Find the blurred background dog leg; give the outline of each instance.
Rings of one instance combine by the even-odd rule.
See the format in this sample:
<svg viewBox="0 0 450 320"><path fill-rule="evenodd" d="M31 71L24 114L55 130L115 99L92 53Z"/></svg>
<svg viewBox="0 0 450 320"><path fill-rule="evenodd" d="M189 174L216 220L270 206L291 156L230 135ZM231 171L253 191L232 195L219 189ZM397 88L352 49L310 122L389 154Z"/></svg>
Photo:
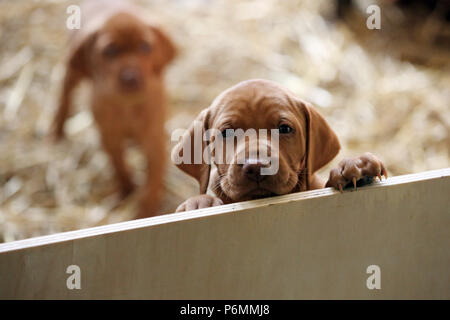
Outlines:
<svg viewBox="0 0 450 320"><path fill-rule="evenodd" d="M160 207L160 202L164 188L164 178L165 174L167 157L166 158L165 144L163 139L156 139L147 142L148 146L144 146L144 152L146 153L147 161L147 176L146 185L143 187L141 196L139 212L137 218L143 218L158 215Z"/></svg>
<svg viewBox="0 0 450 320"><path fill-rule="evenodd" d="M57 112L55 116L51 133L54 139L58 140L64 136L64 124L67 117L69 113L71 105L72 92L77 86L80 82L83 77L81 73L75 69L69 67L66 72L64 80L61 94L60 101Z"/></svg>
<svg viewBox="0 0 450 320"><path fill-rule="evenodd" d="M105 150L108 154L111 162L115 170L115 174L119 185L121 196L124 198L134 191L134 185L130 177L130 173L127 165L124 158L124 142L120 138L121 136L114 130L110 130L100 127L102 138L103 146Z"/></svg>

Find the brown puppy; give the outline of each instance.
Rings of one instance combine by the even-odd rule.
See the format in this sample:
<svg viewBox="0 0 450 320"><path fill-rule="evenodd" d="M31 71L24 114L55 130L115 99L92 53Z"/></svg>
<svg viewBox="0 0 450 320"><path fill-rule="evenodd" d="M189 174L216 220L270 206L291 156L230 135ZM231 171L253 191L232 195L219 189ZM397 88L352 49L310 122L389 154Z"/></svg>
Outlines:
<svg viewBox="0 0 450 320"><path fill-rule="evenodd" d="M338 138L321 115L308 103L298 98L291 92L277 84L266 80L248 80L240 83L224 92L215 99L209 108L202 111L195 122L200 128L192 125L172 151L172 159L178 167L199 181L202 195L187 200L178 207L176 211L182 211L259 198L327 187L342 188L350 183L354 184L363 177L380 177L387 174L382 162L369 152L358 158L343 160L338 167L330 172L330 178L326 184L314 173L334 158L340 149ZM222 133L223 141L230 139L227 129L256 129L275 129L275 133L263 135L259 134L255 142L249 143L231 136L233 148L231 156L225 147L213 148L211 155L216 156L221 149L222 155L214 160L211 164L194 162L195 132L206 132L215 129ZM270 162L278 163L278 170L272 174L261 174L263 168L270 168ZM267 156L271 157L271 162L261 157L255 157L265 145L268 149ZM204 140L201 144L201 152L208 148ZM278 144L271 143L278 131ZM208 187L216 196L205 195ZM186 154L190 154L185 162L178 161ZM238 158L244 159L240 164Z"/></svg>
<svg viewBox="0 0 450 320"><path fill-rule="evenodd" d="M82 79L89 79L93 86L91 101L92 112L100 130L103 145L113 164L122 195L126 196L134 189L124 158L125 141L130 139L140 145L147 159L147 181L143 191L139 218L156 214L163 185L163 176L166 162L164 136L165 105L166 101L163 80L163 70L175 55L175 48L164 32L141 17L138 9L120 1L86 1L81 8L82 25L80 30L76 30L71 36L67 67L58 111L53 124L53 133L56 139L63 137L63 128L71 103L71 94Z"/></svg>

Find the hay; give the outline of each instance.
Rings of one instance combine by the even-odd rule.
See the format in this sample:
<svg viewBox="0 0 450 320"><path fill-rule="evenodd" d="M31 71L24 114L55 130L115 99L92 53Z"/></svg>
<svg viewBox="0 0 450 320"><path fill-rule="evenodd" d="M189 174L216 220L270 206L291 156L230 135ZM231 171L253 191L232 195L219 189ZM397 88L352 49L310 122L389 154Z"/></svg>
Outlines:
<svg viewBox="0 0 450 320"><path fill-rule="evenodd" d="M265 78L275 80L316 105L329 121L340 137L343 149L336 160L370 150L384 159L390 174L395 175L449 167L450 123L449 101L450 97L449 52L435 47L428 41L430 32L438 32L441 28L427 24L425 34L405 42L397 41L410 31L387 22L380 31L368 31L361 17L354 18L349 25L327 19L333 10L331 1L239 1L235 0L197 1L174 1L141 1L164 25L180 49L180 55L168 71L166 80L170 99L171 117L167 124L167 133L176 128L185 128L197 113L211 102L214 97L229 86L248 78ZM98 135L87 105L88 90L81 87L73 114L67 125L68 139L59 144L51 144L46 137L55 110L61 78L64 72L63 60L67 36L65 26L66 8L73 1L21 1L7 0L0 2L0 241L10 241L35 236L117 222L130 219L136 206L136 195L120 202L115 191L112 169L99 144ZM166 181L166 195L162 212L170 212L184 199L198 192L196 182L170 166ZM136 169L136 180L142 182L145 168L140 154L132 148L127 156ZM415 59L404 60L410 56L413 50Z"/></svg>

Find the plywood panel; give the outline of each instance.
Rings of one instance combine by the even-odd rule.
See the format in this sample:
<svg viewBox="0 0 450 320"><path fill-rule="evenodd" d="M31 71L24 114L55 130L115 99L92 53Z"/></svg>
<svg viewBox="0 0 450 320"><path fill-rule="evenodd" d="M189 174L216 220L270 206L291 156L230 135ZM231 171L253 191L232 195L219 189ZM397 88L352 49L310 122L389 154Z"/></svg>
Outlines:
<svg viewBox="0 0 450 320"><path fill-rule="evenodd" d="M450 168L436 171L391 178L386 181L340 194L330 189L324 189L152 218L13 242L0 245L0 298L84 299L117 298L150 299L326 299L430 298L450 299ZM69 290L66 286L66 267L73 264L81 268L81 290ZM381 290L369 290L366 285L368 265L378 265L381 270Z"/></svg>

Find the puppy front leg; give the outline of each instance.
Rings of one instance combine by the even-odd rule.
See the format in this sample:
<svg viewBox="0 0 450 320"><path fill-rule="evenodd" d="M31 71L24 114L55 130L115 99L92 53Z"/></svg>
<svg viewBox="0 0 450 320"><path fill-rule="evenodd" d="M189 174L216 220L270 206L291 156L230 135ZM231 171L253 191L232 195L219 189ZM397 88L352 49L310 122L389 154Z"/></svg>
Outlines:
<svg viewBox="0 0 450 320"><path fill-rule="evenodd" d="M83 77L81 73L73 68L68 67L64 79L63 86L60 98L57 112L54 118L51 130L51 134L55 140L61 139L64 135L64 124L70 110L71 104L71 96L73 91L77 86Z"/></svg>
<svg viewBox="0 0 450 320"><path fill-rule="evenodd" d="M149 217L157 215L157 214L161 200L161 196L164 189L164 177L166 166L166 157L164 141L155 141L157 139L150 141L151 145L144 146L144 152L147 158L147 178L146 183L142 190L140 201L140 208L136 219Z"/></svg>
<svg viewBox="0 0 450 320"><path fill-rule="evenodd" d="M124 158L124 152L123 141L116 135L110 132L102 132L102 140L105 151L107 152L110 158L112 164L115 170L115 174L118 181L120 190L122 197L128 196L134 189L134 185L130 177L129 171Z"/></svg>

